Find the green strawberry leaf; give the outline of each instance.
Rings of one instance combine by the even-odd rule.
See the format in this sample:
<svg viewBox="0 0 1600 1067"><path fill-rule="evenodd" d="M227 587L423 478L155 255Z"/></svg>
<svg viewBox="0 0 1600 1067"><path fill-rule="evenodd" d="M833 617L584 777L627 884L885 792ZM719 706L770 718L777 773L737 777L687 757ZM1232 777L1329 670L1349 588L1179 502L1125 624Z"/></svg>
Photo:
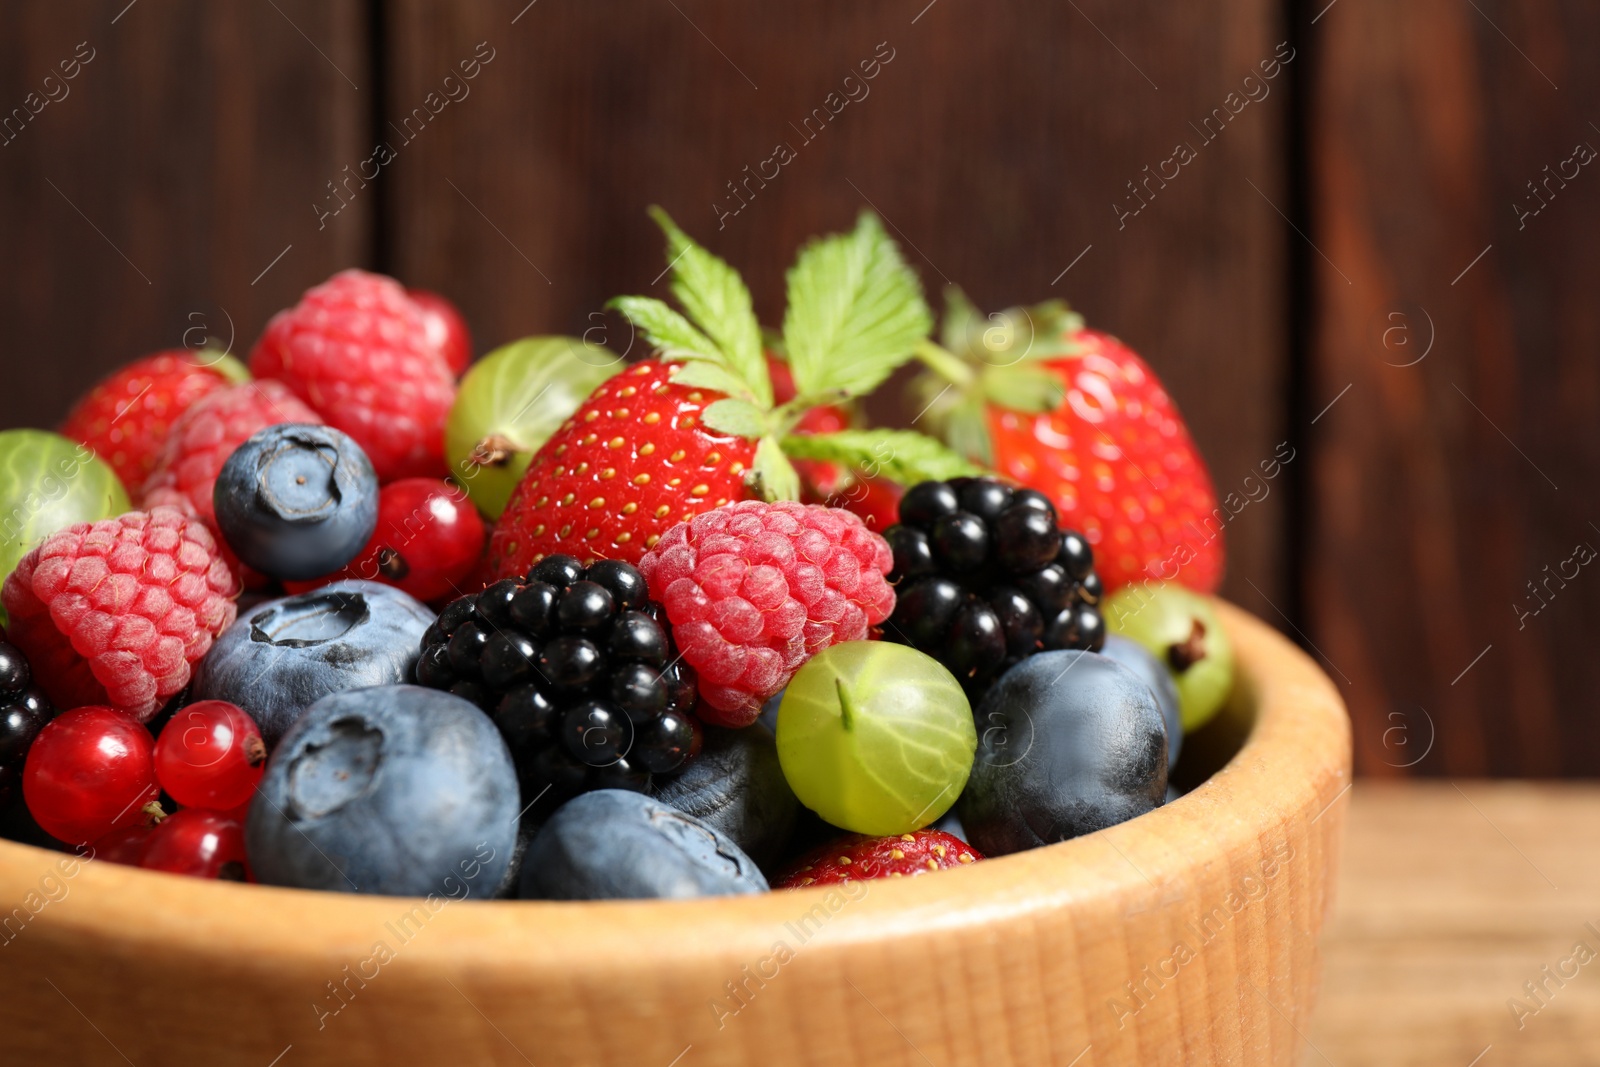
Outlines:
<svg viewBox="0 0 1600 1067"><path fill-rule="evenodd" d="M669 377L672 382L686 387L710 389L744 400L752 400L746 383L719 364L695 359L678 365Z"/></svg>
<svg viewBox="0 0 1600 1067"><path fill-rule="evenodd" d="M826 237L806 245L787 275L787 308L782 332L799 398L856 397L871 391L907 360L932 327L932 317L923 298L919 282L874 214L864 211L852 233Z"/></svg>
<svg viewBox="0 0 1600 1067"><path fill-rule="evenodd" d="M829 434L786 436L782 441L784 453L793 458L822 460L844 464L871 477L883 477L907 486L930 480L943 480L960 476L982 474L982 470L937 440L915 431L878 429L874 430L844 430Z"/></svg>
<svg viewBox="0 0 1600 1067"><path fill-rule="evenodd" d="M747 383L747 391L764 406L770 406L772 397L762 349L760 328L747 287L734 269L688 237L661 208L652 206L649 213L667 236L667 254L672 274L671 290L696 324L717 343L717 351L726 367Z"/></svg>
<svg viewBox="0 0 1600 1067"><path fill-rule="evenodd" d="M775 437L765 436L758 442L751 471L747 476L748 482L758 495L767 501L780 500L797 500L800 495L800 483L798 474Z"/></svg>
<svg viewBox="0 0 1600 1067"><path fill-rule="evenodd" d="M1079 346L1069 338L1084 327L1084 319L1058 298L1028 308L1016 309L1004 313L1015 317L1018 323L1019 342L1023 347L1016 359L1053 359L1072 354Z"/></svg>
<svg viewBox="0 0 1600 1067"><path fill-rule="evenodd" d="M944 290L945 310L940 337L942 345L953 352L965 351L972 323L981 318L981 313L970 301L958 286L950 285Z"/></svg>
<svg viewBox="0 0 1600 1067"><path fill-rule="evenodd" d="M704 425L719 433L732 434L752 439L761 438L767 431L767 418L763 411L747 400L730 398L715 401L704 409L700 418Z"/></svg>
<svg viewBox="0 0 1600 1067"><path fill-rule="evenodd" d="M993 466L993 445L981 394L975 393L951 409L943 422L943 437L956 452L986 466Z"/></svg>
<svg viewBox="0 0 1600 1067"><path fill-rule="evenodd" d="M1065 401L1066 387L1058 376L1043 368L1020 363L991 368L981 376L980 381L985 399L1001 407L1028 414L1038 414L1055 410Z"/></svg>
<svg viewBox="0 0 1600 1067"><path fill-rule="evenodd" d="M698 359L721 363L723 358L716 345L680 314L664 302L651 297L621 296L608 301L605 306L620 313L660 352L661 358L667 361Z"/></svg>

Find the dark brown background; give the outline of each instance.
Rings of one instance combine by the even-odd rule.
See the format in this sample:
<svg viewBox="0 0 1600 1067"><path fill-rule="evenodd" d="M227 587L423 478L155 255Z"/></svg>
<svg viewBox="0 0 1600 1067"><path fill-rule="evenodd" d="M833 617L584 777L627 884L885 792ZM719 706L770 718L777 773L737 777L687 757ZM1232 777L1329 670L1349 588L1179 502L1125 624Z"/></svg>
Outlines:
<svg viewBox="0 0 1600 1067"><path fill-rule="evenodd" d="M1215 0L1209 3L908 0L775 5L726 0L379 2L114 0L69 6L0 1L0 115L21 104L84 41L95 53L69 89L0 149L0 425L51 425L94 375L201 327L245 353L268 315L340 267L363 265L448 294L466 311L480 351L530 332L583 332L607 296L649 289L661 266L659 237L642 210L655 201L747 274L766 319L778 316L782 269L806 235L843 227L867 204L890 222L932 293L954 281L988 309L1060 295L1148 356L1186 413L1222 492L1233 489L1285 440L1297 451L1285 474L1230 527L1228 595L1312 646L1352 705L1359 767L1369 773L1590 775L1600 746L1593 696L1600 688L1600 577L1583 570L1520 627L1516 606L1584 540L1600 548L1600 509L1589 502L1600 457L1599 174L1586 167L1521 226L1512 205L1581 141L1599 145L1600 9L1589 4L1448 0ZM409 143L392 127L483 43L494 53L477 78ZM1295 57L1211 144L1192 129L1286 40ZM793 127L885 42L894 58L813 142ZM798 156L720 231L714 205L783 140ZM1199 156L1120 226L1113 203L1184 140ZM321 228L316 208L382 139L398 157Z"/></svg>

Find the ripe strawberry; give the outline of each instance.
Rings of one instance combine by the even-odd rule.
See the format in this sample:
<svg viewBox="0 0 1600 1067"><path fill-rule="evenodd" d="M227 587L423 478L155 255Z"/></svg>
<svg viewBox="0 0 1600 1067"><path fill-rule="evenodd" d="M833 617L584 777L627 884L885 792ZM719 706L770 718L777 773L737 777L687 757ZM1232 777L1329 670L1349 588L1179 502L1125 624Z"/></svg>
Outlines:
<svg viewBox="0 0 1600 1067"><path fill-rule="evenodd" d="M775 888L799 888L878 878L913 877L982 860L983 856L965 842L943 831L924 829L902 835L874 838L856 835L822 845L803 858L785 875L773 883Z"/></svg>
<svg viewBox="0 0 1600 1067"><path fill-rule="evenodd" d="M495 577L520 575L545 555L567 553L585 561L606 557L636 564L666 529L711 508L746 498L745 475L754 461L755 442L742 437L708 431L699 417L721 394L671 383L672 366L648 360L605 382L538 451L493 531L488 554Z"/></svg>
<svg viewBox="0 0 1600 1067"><path fill-rule="evenodd" d="M751 497L798 499L801 481L787 456L850 468L887 456L901 481L970 473L969 465L930 439L903 431L800 433L809 411L869 392L910 356L930 325L918 284L875 218L864 215L853 233L823 239L807 247L789 273L789 305L784 336L793 371L792 400L777 396L748 291L733 269L690 240L663 213L655 214L667 236L673 290L689 318L655 298L623 297L611 302L662 355L606 381L537 452L492 533L486 575L490 580L519 575L544 555L613 558L636 564L668 528L718 506Z"/></svg>
<svg viewBox="0 0 1600 1067"><path fill-rule="evenodd" d="M1081 319L1058 305L1046 305L1024 314L1037 328L1024 351L980 341L962 345L961 329L946 329L946 342L967 358L949 367L950 352L928 362L933 371L920 383L925 394L944 393L934 412L950 444L1005 476L1051 497L1063 527L1081 530L1094 549L1096 569L1108 591L1142 579L1175 580L1204 593L1217 589L1225 558L1216 497L1208 471L1174 404L1149 366L1127 346L1108 334L1082 328ZM956 316L962 314L959 294L952 294ZM943 393L951 381L964 387Z"/></svg>
<svg viewBox="0 0 1600 1067"><path fill-rule="evenodd" d="M62 424L60 433L91 448L98 457L108 462L131 494L137 494L150 472L175 421L198 399L227 385L248 380L248 371L234 358L213 352L179 349L150 355L127 365L98 382L74 406Z"/></svg>
<svg viewBox="0 0 1600 1067"><path fill-rule="evenodd" d="M393 278L350 269L307 291L299 304L274 316L250 356L252 373L284 382L330 425L350 435L365 450L382 482L417 476L445 476L444 425L455 396L454 374L429 331L428 317Z"/></svg>

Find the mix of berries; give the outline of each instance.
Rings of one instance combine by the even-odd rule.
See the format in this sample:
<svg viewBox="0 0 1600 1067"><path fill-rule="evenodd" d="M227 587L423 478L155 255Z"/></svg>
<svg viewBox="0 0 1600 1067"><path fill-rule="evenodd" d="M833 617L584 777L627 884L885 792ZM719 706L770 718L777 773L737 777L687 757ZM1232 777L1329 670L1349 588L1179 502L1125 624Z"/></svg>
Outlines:
<svg viewBox="0 0 1600 1067"><path fill-rule="evenodd" d="M951 444L1007 478L1042 492L1054 504L1065 525L1082 532L1096 552L1099 572L1109 591L1130 583L1176 578L1191 589L1212 593L1221 580L1224 554L1217 499L1208 471L1175 405L1152 370L1131 348L1109 334L1083 328L1082 319L1057 302L982 317L954 290L944 338L954 351L932 361L918 388L929 398L929 413Z"/></svg>
<svg viewBox="0 0 1600 1067"><path fill-rule="evenodd" d="M631 366L601 346L567 337L524 338L469 366L472 344L461 315L446 299L361 270L338 273L271 319L245 367L217 353L156 353L94 385L57 434L0 432L0 503L28 513L17 552L0 545L0 808L22 804L38 832L102 860L197 877L360 892L598 899L746 893L931 873L1106 827L1161 804L1182 734L1216 712L1232 684L1232 650L1205 596L1146 580L1158 565L1204 593L1220 575L1221 541L1183 541L1215 504L1204 469L1170 400L1139 357L1054 304L1036 311L1027 341L974 341L976 313L956 294L938 345L919 281L874 215L803 248L789 272L781 331L763 330L740 275L660 214L673 302L632 295L611 302L654 353ZM947 438L860 426L857 403L913 358L925 364L930 418Z"/></svg>
<svg viewBox="0 0 1600 1067"><path fill-rule="evenodd" d="M233 357L207 350L193 351L185 349L152 355L129 364L105 379L78 401L61 425L61 434L87 446L112 467L130 493L137 493L152 471L177 418L203 397L249 376Z"/></svg>
<svg viewBox="0 0 1600 1067"><path fill-rule="evenodd" d="M925 482L910 489L900 503L900 520L884 534L892 549L897 596L896 610L884 628L885 639L903 642L935 656L954 672L975 702L1002 673L1037 651L1063 649L1099 650L1105 639L1104 623L1097 606L1103 592L1090 547L1079 532L1059 529L1054 505L1036 489L1013 489L992 478L960 478L947 482Z"/></svg>
<svg viewBox="0 0 1600 1067"><path fill-rule="evenodd" d="M460 595L482 559L486 535L485 522L460 488L439 478L407 478L390 482L379 489L376 529L357 557L340 570L309 581L284 581L285 589L294 594L335 581L353 579L377 581L395 586L421 601L437 601Z"/></svg>
<svg viewBox="0 0 1600 1067"><path fill-rule="evenodd" d="M443 425L455 396L454 373L447 350L449 329L432 328L434 316L422 309L394 279L349 269L307 292L298 305L275 315L249 357L250 371L258 377L280 380L326 421L359 442L382 479L444 474Z"/></svg>
<svg viewBox="0 0 1600 1067"><path fill-rule="evenodd" d="M265 380L248 382L214 391L190 407L176 420L136 501L147 509L164 505L176 506L211 523L214 519L213 486L229 457L254 434L263 428L282 423L320 424L321 418L280 382Z"/></svg>
<svg viewBox="0 0 1600 1067"><path fill-rule="evenodd" d="M704 716L721 726L746 726L757 718L765 701L781 690L805 660L838 642L866 640L870 628L885 621L896 598L885 579L892 559L887 545L850 512L787 501L746 501L713 510L671 528L639 564L653 594L661 601L684 659L698 674Z"/></svg>
<svg viewBox="0 0 1600 1067"><path fill-rule="evenodd" d="M602 560L584 567L571 556L555 555L536 563L523 580L501 579L480 592L453 600L424 635L416 672L419 684L453 692L489 712L510 748L525 787L563 799L589 788L649 789L652 776L677 772L698 746L700 729L691 713L695 698L694 674L680 659L639 569L618 560Z"/></svg>

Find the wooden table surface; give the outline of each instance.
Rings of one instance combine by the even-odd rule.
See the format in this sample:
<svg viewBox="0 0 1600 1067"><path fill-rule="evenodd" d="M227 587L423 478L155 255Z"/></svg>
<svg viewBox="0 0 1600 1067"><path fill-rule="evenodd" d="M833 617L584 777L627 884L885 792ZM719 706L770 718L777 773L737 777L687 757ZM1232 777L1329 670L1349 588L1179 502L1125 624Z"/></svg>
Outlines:
<svg viewBox="0 0 1600 1067"><path fill-rule="evenodd" d="M1341 881L1326 939L1322 990L1303 1063L1335 1067L1469 1067L1600 1064L1600 826L1600 785L1473 781L1383 784L1361 780L1352 789Z"/></svg>

